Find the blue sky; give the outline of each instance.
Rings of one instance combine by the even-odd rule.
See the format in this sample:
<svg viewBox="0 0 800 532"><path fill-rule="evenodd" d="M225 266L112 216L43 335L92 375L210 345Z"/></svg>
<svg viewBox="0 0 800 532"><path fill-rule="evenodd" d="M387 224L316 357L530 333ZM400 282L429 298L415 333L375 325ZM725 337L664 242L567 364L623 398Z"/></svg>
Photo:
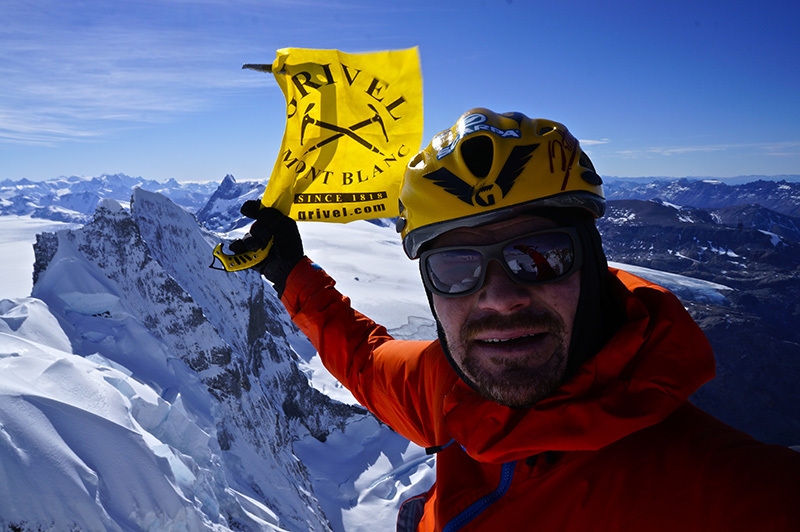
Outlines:
<svg viewBox="0 0 800 532"><path fill-rule="evenodd" d="M266 179L276 157L283 130L285 101L272 76L240 69L245 62L272 62L277 49L286 47L329 48L358 52L419 46L423 72L425 105L425 142L469 108L480 106L561 121L580 139L602 176L715 176L800 174L800 4L796 0L728 1L651 1L415 0L0 0L0 179L47 179L65 175L95 175L120 172L152 179L215 181L230 173L239 180Z"/></svg>

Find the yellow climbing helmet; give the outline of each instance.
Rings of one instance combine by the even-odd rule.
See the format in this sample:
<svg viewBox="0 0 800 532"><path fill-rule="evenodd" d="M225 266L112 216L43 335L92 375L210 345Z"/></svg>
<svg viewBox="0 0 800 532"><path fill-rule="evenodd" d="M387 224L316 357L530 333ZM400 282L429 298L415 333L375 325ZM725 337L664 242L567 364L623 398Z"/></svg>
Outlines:
<svg viewBox="0 0 800 532"><path fill-rule="evenodd" d="M413 259L418 257L423 246L438 236L456 227L477 226L511 218L533 208L556 207L583 208L599 218L605 212L605 198L601 180L588 157L581 149L578 141L562 124L544 119L532 119L520 113L498 114L483 108L475 108L464 113L454 126L436 135L428 146L409 161L400 189L400 214L397 224L406 254Z"/></svg>

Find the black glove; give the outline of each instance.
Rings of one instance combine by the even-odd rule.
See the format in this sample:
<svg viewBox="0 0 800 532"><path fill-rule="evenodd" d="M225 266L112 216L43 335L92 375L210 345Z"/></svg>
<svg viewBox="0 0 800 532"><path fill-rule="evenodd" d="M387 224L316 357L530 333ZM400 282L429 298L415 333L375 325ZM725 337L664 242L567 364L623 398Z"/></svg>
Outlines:
<svg viewBox="0 0 800 532"><path fill-rule="evenodd" d="M273 244L266 258L254 267L271 282L280 297L285 289L286 280L292 270L304 255L302 241L295 221L274 208L263 207L259 200L248 200L242 206L239 211L246 217L257 220L251 225L248 233L241 239L235 240L229 244L229 249L236 254L265 248L272 239Z"/></svg>

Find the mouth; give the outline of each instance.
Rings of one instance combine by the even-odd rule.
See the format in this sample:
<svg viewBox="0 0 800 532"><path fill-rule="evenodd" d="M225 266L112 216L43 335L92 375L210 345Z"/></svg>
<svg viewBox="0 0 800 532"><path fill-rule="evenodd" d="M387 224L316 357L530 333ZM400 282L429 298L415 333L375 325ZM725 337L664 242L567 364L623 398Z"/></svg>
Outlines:
<svg viewBox="0 0 800 532"><path fill-rule="evenodd" d="M494 336L487 336L480 338L475 338L472 343L477 347L485 349L501 351L508 354L512 354L517 351L526 351L535 350L543 347L547 340L552 335L548 332L538 332L534 333L527 333L512 335Z"/></svg>
<svg viewBox="0 0 800 532"><path fill-rule="evenodd" d="M461 331L461 341L466 351L477 357L487 357L487 360L505 360L508 364L513 360L537 360L541 362L548 359L563 337L563 325L553 314L541 312L535 313L530 312L504 316L488 316L466 322Z"/></svg>
<svg viewBox="0 0 800 532"><path fill-rule="evenodd" d="M510 347L539 340L548 333L529 333L518 336L502 338L492 338L476 339L476 342L482 344L491 346L506 347Z"/></svg>

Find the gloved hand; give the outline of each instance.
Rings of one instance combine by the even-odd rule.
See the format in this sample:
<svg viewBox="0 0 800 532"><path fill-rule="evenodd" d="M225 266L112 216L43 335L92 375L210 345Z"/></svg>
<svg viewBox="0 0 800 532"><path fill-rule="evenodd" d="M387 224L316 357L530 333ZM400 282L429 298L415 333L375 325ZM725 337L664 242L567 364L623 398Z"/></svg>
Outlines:
<svg viewBox="0 0 800 532"><path fill-rule="evenodd" d="M241 253L264 248L272 238L273 244L266 258L260 263L254 267L271 282L280 297L285 289L285 284L289 274L294 267L304 255L302 241L295 221L274 208L263 207L262 203L258 200L248 200L242 206L239 211L246 217L255 219L248 232L242 239L235 240L229 244L229 249L234 253Z"/></svg>

